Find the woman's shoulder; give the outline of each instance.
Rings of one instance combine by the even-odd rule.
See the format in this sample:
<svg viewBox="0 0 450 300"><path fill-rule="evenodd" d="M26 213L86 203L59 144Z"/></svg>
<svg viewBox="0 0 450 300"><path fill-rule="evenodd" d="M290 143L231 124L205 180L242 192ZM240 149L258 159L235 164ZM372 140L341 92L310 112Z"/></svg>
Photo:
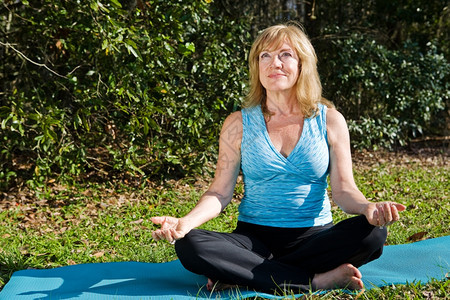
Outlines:
<svg viewBox="0 0 450 300"><path fill-rule="evenodd" d="M346 123L344 116L336 109L332 107L327 107L326 110L327 125L332 125L330 126L342 124L342 122Z"/></svg>
<svg viewBox="0 0 450 300"><path fill-rule="evenodd" d="M240 149L240 146L243 134L242 114L241 111L235 111L228 116L223 123L220 138L221 143L225 144L236 150Z"/></svg>
<svg viewBox="0 0 450 300"><path fill-rule="evenodd" d="M348 129L346 121L344 117L339 111L334 108L329 108L328 107L326 116L327 124L327 130L328 140L330 145L334 144L334 142L338 142L342 135L348 135Z"/></svg>
<svg viewBox="0 0 450 300"><path fill-rule="evenodd" d="M229 114L225 120L225 122L235 121L236 120L240 120L241 122L242 118L242 111L238 110L240 111L235 111Z"/></svg>
<svg viewBox="0 0 450 300"><path fill-rule="evenodd" d="M243 128L242 121L242 111L235 111L228 115L224 122L222 127L222 131L229 131L231 130L237 132L242 132L242 126Z"/></svg>

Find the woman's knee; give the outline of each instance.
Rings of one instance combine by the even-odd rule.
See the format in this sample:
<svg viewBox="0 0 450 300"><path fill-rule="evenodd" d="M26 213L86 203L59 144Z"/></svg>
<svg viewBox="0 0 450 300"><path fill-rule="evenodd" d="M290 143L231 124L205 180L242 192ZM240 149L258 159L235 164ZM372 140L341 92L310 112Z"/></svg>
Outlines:
<svg viewBox="0 0 450 300"><path fill-rule="evenodd" d="M199 250L197 246L198 244L198 235L197 230L194 229L187 234L181 239L176 241L175 244L175 250L180 260L185 260L183 259L193 255L196 256L196 252Z"/></svg>
<svg viewBox="0 0 450 300"><path fill-rule="evenodd" d="M387 236L387 232L386 228L377 227L370 225L371 229L369 233L362 239L360 240L358 249L349 260L348 262L358 267L378 258L382 255L384 244L386 240Z"/></svg>
<svg viewBox="0 0 450 300"><path fill-rule="evenodd" d="M387 236L387 231L386 227L378 227L370 224L367 219L364 215L360 215L349 220L352 228L357 228L357 234L368 246L377 248L377 249L383 246L386 240Z"/></svg>
<svg viewBox="0 0 450 300"><path fill-rule="evenodd" d="M366 247L375 251L379 249L382 249L384 244L385 244L387 237L387 231L386 227L374 227L371 232L363 241Z"/></svg>
<svg viewBox="0 0 450 300"><path fill-rule="evenodd" d="M203 266L206 262L205 258L208 255L204 253L206 248L204 243L208 241L206 232L202 230L195 229L190 231L186 236L179 240L175 244L175 250L180 261L185 268L195 273L203 274Z"/></svg>

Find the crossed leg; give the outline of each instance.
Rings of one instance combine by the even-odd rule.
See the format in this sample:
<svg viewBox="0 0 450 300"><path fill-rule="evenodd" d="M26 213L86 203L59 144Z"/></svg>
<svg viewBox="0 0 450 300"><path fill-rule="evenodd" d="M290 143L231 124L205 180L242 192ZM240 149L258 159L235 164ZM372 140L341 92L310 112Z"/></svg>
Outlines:
<svg viewBox="0 0 450 300"><path fill-rule="evenodd" d="M363 288L362 276L357 267L380 256L382 247L386 237L386 231L369 225L364 217L356 217L344 221L307 239L292 252L282 257L274 257L268 246L258 239L252 236L233 233L221 233L202 230L194 230L176 243L176 250L182 264L189 270L195 273L204 275L210 278L210 287L218 282L227 284L243 286L262 291L274 291L287 286L293 289L303 289L307 288L320 289L342 288L359 289ZM222 286L217 284L216 288Z"/></svg>

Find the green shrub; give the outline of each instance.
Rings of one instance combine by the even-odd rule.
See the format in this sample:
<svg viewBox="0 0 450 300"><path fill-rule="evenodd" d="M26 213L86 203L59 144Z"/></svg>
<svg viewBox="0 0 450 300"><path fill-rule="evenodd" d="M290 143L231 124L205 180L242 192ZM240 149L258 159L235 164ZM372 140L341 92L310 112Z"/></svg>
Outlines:
<svg viewBox="0 0 450 300"><path fill-rule="evenodd" d="M221 121L232 111L238 109L246 91L247 55L251 40L262 25L278 23L283 18L283 7L274 2L259 2L192 0L147 0L34 1L6 1L0 8L0 136L0 189L25 182L34 187L44 187L49 180L76 181L93 176L106 180L134 176L143 182L149 177L161 178L203 173L216 155ZM357 0L344 7L329 1L317 2L317 19L306 19L307 31L315 33L325 94L347 117L354 147L388 147L405 144L410 138L446 125L436 117L442 111L449 96L449 64L440 52L448 48L442 38L446 24L442 1L436 4L422 3L426 14L413 14L417 9L415 3L391 4L398 10L390 10L370 0L368 8ZM401 35L416 41L420 36L418 44L398 39L401 49L381 38L386 31L401 24L397 12L411 17L400 29ZM352 28L375 26L387 18L386 13L393 16L373 35L352 32ZM331 33L339 38L329 40L320 38ZM342 24L342 28L328 29L331 24ZM423 43L427 33L433 42Z"/></svg>
<svg viewBox="0 0 450 300"><path fill-rule="evenodd" d="M1 168L0 179L4 187L18 174L19 166L24 172L18 177L28 179L31 184L40 185L57 176L67 181L92 171L98 174L137 174L142 177L176 175L198 172L215 153L220 124L227 114L238 106L245 93L247 34L246 25L220 12L207 1L158 1L138 2L138 7L123 6L117 0L105 1L47 1L24 1L10 7L11 18L0 20L14 30L6 32L8 40L2 50L6 55L1 74L5 76L6 97L1 100L0 116L2 129L0 133Z"/></svg>
<svg viewBox="0 0 450 300"><path fill-rule="evenodd" d="M354 34L347 38L333 40L329 49L321 61L321 65L324 69L324 87L326 95L331 99L344 114L348 120L354 147L370 147L374 146L391 147L395 145L405 145L411 137L417 137L425 132L429 133L436 124L434 119L445 107L445 102L450 96L448 80L450 65L443 55L437 53L436 49L431 42L424 54L416 44L409 42L405 43L401 49L391 50L365 35L359 34Z"/></svg>

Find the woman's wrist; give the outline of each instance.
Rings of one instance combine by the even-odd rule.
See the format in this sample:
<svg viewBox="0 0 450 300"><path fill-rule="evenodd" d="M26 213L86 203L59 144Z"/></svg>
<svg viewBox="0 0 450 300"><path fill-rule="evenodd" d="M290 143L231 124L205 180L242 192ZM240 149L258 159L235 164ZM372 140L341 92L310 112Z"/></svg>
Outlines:
<svg viewBox="0 0 450 300"><path fill-rule="evenodd" d="M370 209L369 208L371 204L374 204L370 202L366 202L368 203L362 203L360 208L359 213L361 215L363 215L367 217L369 215L367 215Z"/></svg>

